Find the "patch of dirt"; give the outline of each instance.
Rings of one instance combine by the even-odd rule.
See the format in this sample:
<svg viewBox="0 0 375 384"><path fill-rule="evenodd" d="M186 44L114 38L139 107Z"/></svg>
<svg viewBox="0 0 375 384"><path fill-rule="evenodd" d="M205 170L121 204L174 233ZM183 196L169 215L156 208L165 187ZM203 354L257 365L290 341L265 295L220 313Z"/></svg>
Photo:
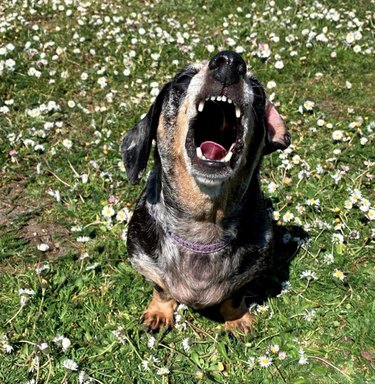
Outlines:
<svg viewBox="0 0 375 384"><path fill-rule="evenodd" d="M62 257L75 247L70 240L70 231L66 228L59 224L48 222L43 222L43 211L54 203L48 196L36 199L28 194L27 189L27 185L30 180L24 176L20 176L15 179L7 183L0 186L0 235L10 233L32 245L37 251L37 246L41 244L47 244L49 248L44 253L47 258L51 258Z"/></svg>
<svg viewBox="0 0 375 384"><path fill-rule="evenodd" d="M346 117L347 115L347 105L345 105L341 103L336 99L331 98L327 98L323 100L320 100L318 104L319 104L320 109L326 113L326 114L336 118L340 118L341 119Z"/></svg>
<svg viewBox="0 0 375 384"><path fill-rule="evenodd" d="M49 249L45 252L48 258L54 258L63 256L67 254L70 247L67 246L67 240L70 234L70 231L64 227L58 224L52 223L38 223L33 219L28 222L26 226L22 228L21 233L23 239L37 248L38 245L43 244L47 244Z"/></svg>

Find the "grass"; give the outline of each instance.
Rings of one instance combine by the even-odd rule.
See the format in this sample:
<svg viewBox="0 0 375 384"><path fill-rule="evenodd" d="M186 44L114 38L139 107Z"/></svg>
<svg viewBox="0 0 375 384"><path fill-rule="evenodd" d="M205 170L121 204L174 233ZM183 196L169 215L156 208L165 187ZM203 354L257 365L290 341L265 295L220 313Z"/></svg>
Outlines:
<svg viewBox="0 0 375 384"><path fill-rule="evenodd" d="M298 2L207 2L190 1L124 2L118 0L85 2L57 1L27 3L4 0L0 6L0 165L0 383L238 383L371 383L375 381L375 294L374 263L373 146L375 125L374 102L374 43L371 1L356 5L348 1L327 4L310 1ZM132 188L126 180L118 148L123 134L145 113L158 90L179 68L192 61L206 59L221 48L238 49L268 90L268 94L286 119L294 141L289 150L263 159L262 187L272 200L279 227L300 226L310 235L289 266L288 281L281 295L271 295L251 308L257 316L253 334L234 339L223 331L223 324L213 322L191 310L180 307L177 328L168 333L147 334L137 320L150 299L151 287L130 267L125 249L126 221L103 217L102 209L110 205L116 213L131 211L145 182ZM263 60L257 56L260 43L269 44L272 56ZM274 67L281 60L284 68Z"/></svg>

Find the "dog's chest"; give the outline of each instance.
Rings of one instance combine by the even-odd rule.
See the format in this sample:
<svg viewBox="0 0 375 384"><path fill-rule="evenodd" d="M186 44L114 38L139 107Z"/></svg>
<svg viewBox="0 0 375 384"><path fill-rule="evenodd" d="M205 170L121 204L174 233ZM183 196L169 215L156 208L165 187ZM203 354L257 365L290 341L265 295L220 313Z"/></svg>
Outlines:
<svg viewBox="0 0 375 384"><path fill-rule="evenodd" d="M166 269L165 280L167 288L171 296L179 302L195 308L201 308L217 304L224 300L230 293L233 274L237 272L233 267L233 262L232 258L225 258L221 253L207 254L193 254L189 252L180 252L178 262L171 263Z"/></svg>

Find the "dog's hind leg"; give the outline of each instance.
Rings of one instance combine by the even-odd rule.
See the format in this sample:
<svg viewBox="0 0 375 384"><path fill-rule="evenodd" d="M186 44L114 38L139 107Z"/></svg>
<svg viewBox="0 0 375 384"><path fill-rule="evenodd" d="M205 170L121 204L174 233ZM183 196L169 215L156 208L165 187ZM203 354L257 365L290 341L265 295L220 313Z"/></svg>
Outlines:
<svg viewBox="0 0 375 384"><path fill-rule="evenodd" d="M239 333L246 334L250 332L252 328L253 324L253 317L250 313L245 303L244 296L235 296L230 298L226 300L222 303L220 308L220 312L223 317L225 321L225 330L229 332L234 334Z"/></svg>
<svg viewBox="0 0 375 384"><path fill-rule="evenodd" d="M159 287L155 287L153 292L153 296L151 301L148 307L144 312L140 320L145 324L149 331L157 331L163 328L172 328L174 325L174 312L177 307L177 302L173 299L165 292Z"/></svg>

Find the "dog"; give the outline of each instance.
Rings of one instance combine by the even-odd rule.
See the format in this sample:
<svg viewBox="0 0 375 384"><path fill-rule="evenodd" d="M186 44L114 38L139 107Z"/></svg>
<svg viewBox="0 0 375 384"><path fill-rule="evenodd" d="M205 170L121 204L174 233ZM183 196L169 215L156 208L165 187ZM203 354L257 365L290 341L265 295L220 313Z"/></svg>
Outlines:
<svg viewBox="0 0 375 384"><path fill-rule="evenodd" d="M133 185L139 182L146 168L153 142L155 142L154 163L145 188L139 199L128 227L127 247L129 258L134 268L153 285L153 297L141 319L150 331L174 327L174 312L180 303L199 310L216 306L229 332L249 333L254 320L244 301L244 287L261 273L271 268L274 253L272 221L260 188L259 169L262 157L276 150L288 148L290 141L290 135L280 114L267 99L263 85L247 69L246 63L240 55L231 51L221 51L207 61L187 66L162 88L145 117L124 135L121 147L127 177Z"/></svg>

